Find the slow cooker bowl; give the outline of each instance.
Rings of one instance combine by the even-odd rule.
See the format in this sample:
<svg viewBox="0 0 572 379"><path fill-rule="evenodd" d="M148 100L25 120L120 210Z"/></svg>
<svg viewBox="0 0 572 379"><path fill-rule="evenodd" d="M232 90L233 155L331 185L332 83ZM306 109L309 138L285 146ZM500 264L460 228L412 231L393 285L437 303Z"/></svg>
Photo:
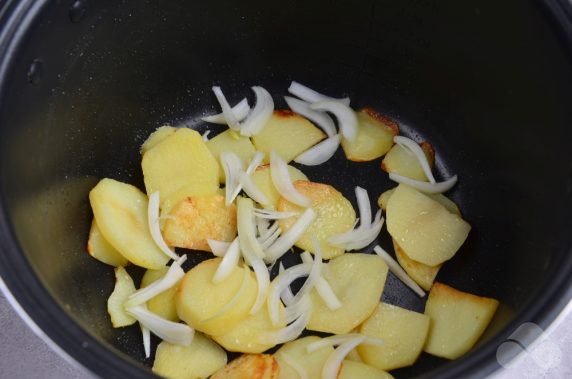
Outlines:
<svg viewBox="0 0 572 379"><path fill-rule="evenodd" d="M431 141L436 148L440 175L459 174L461 180L451 194L474 229L460 253L445 266L437 279L465 291L498 298L502 305L487 337L470 353L452 362L424 355L415 366L395 371L396 377L481 377L499 368L494 351L523 322L533 322L545 329L570 301L572 276L572 128L572 66L566 8L562 1L511 1L495 2L347 0L270 2L261 0L243 1L54 1L8 0L0 8L0 269L3 286L21 313L65 354L102 378L153 377L144 358L137 327L113 330L106 314L106 300L113 287L113 270L84 253L91 215L87 194L99 178L110 177L142 187L139 147L149 133L164 123L203 128L197 117L218 109L210 86L220 84L233 101L240 100L253 84L268 87L280 108L290 80L295 80L335 96L350 96L354 107L370 106L399 121L404 133ZM391 185L374 164L356 172L338 159L324 169L312 169L311 179L366 185L376 196ZM383 300L421 311L423 303L407 295L397 280L390 276Z"/></svg>

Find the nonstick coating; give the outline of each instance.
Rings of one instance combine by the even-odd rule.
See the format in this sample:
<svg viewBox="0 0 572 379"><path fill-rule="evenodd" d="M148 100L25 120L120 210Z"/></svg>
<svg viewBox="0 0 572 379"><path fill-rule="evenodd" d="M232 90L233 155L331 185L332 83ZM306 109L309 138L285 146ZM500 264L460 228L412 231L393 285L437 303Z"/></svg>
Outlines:
<svg viewBox="0 0 572 379"><path fill-rule="evenodd" d="M546 327L570 299L572 207L572 106L572 68L566 36L541 2L515 0L471 2L445 1L219 1L9 1L0 16L4 26L0 39L0 225L1 239L0 272L7 288L29 316L61 349L104 378L149 376L137 328L112 329L106 313L106 299L113 287L113 270L84 253L91 215L87 194L99 178L110 177L142 187L139 147L150 132L165 122L205 130L197 117L219 110L210 86L219 84L234 103L246 95L254 102L249 86L260 85L271 91L278 107L286 107L282 98L293 79L333 96L351 96L353 108L372 107L398 121L403 134L433 143L437 153L437 171L442 178L457 173L461 181L450 193L473 228L463 248L438 274L438 280L468 292L498 298L502 304L488 336L476 351L452 363L423 354L414 367L394 371L395 377L438 377L481 376L497 368L495 349L521 322L532 321ZM379 160L367 164L348 162L340 150L325 167L302 168L313 181L332 183L354 202L353 188L357 185L367 188L373 198L392 186L379 167ZM382 300L421 312L424 303L390 274ZM385 231L379 243L390 251L392 247Z"/></svg>

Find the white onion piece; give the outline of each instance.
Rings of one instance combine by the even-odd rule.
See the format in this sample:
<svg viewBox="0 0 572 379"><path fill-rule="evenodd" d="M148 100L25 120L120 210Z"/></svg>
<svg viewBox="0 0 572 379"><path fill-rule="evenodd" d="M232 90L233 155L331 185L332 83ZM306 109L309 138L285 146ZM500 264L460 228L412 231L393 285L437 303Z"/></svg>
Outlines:
<svg viewBox="0 0 572 379"><path fill-rule="evenodd" d="M259 239L259 242L263 250L267 249L270 246L280 237L282 231L278 224L275 224L277 227L273 232L264 239Z"/></svg>
<svg viewBox="0 0 572 379"><path fill-rule="evenodd" d="M283 97L292 111L300 115L305 117L314 123L319 127L330 137L334 136L336 133L336 128L333 120L327 113L314 110L310 108L310 103L288 96Z"/></svg>
<svg viewBox="0 0 572 379"><path fill-rule="evenodd" d="M185 273L181 266L187 258L186 256L182 256L181 258L173 262L165 275L161 279L157 280L146 287L140 289L129 296L125 304L125 308L130 308L144 303L163 292L174 286L184 277Z"/></svg>
<svg viewBox="0 0 572 379"><path fill-rule="evenodd" d="M304 283L300 289L296 294L294 298L294 303L300 302L301 298L307 295L314 286L316 282L321 275L322 267L322 255L320 247L318 242L315 236L313 236L314 256L313 260L311 264L311 269L307 278Z"/></svg>
<svg viewBox="0 0 572 379"><path fill-rule="evenodd" d="M338 298L330 285L326 279L321 276L317 279L315 284L315 288L317 292L321 298L325 303L330 310L334 310L339 309L342 305L341 301ZM310 253L306 252L302 252L301 256L303 263L312 263L313 259Z"/></svg>
<svg viewBox="0 0 572 379"><path fill-rule="evenodd" d="M372 218L370 201L368 193L364 188L357 186L355 188L355 193L358 206L360 223L360 227L369 227L372 222Z"/></svg>
<svg viewBox="0 0 572 379"><path fill-rule="evenodd" d="M231 108L235 118L239 121L243 120L248 114L250 110L250 106L249 106L247 98L243 98L238 104ZM226 125L226 120L223 113L217 114L203 117L200 119L206 122L224 125Z"/></svg>
<svg viewBox="0 0 572 379"><path fill-rule="evenodd" d="M282 197L291 202L303 207L309 207L311 204L311 199L301 194L294 186L290 177L287 164L279 155L272 151L270 155L270 169L272 181L275 187Z"/></svg>
<svg viewBox="0 0 572 379"><path fill-rule="evenodd" d="M226 124L232 129L238 131L241 127L239 122L227 100L222 91L220 87L216 86L212 86L212 90L216 97L221 107L224 119Z"/></svg>
<svg viewBox="0 0 572 379"><path fill-rule="evenodd" d="M300 238L310 226L317 216L316 212L312 208L307 208L294 224L284 233L266 250L265 262L272 263L278 259L288 251Z"/></svg>
<svg viewBox="0 0 572 379"><path fill-rule="evenodd" d="M144 348L145 356L147 358L149 358L151 354L151 335L150 330L141 324L139 324L142 335L143 344Z"/></svg>
<svg viewBox="0 0 572 379"><path fill-rule="evenodd" d="M341 138L339 133L320 142L302 153L295 158L294 161L300 164L311 166L319 165L329 160L335 153L339 147Z"/></svg>
<svg viewBox="0 0 572 379"><path fill-rule="evenodd" d="M299 378L300 379L309 379L308 375L305 369L300 365L296 362L297 361L287 354L283 352L281 352L281 356L285 363L289 366L295 371Z"/></svg>
<svg viewBox="0 0 572 379"><path fill-rule="evenodd" d="M240 192L241 188L240 183L240 175L243 170L242 162L240 158L235 154L231 152L222 152L220 155L220 161L224 171L225 175L225 203L228 207Z"/></svg>
<svg viewBox="0 0 572 379"><path fill-rule="evenodd" d="M162 339L172 344L187 346L191 344L194 334L194 329L185 324L173 322L165 319L149 311L144 306L134 306L136 307L127 308L126 311L137 320L143 326Z"/></svg>
<svg viewBox="0 0 572 379"><path fill-rule="evenodd" d="M245 172L241 172L239 176L239 181L242 188L247 195L255 201L260 204L264 206L268 205L270 202L266 195L258 187L255 183L250 176L248 176Z"/></svg>
<svg viewBox="0 0 572 379"><path fill-rule="evenodd" d="M222 307L214 314L202 322L209 322L219 317L229 311L230 309L234 308L240 299L247 285L248 281L248 277L251 273L250 269L246 268L243 271L243 276L241 284L239 288L229 302Z"/></svg>
<svg viewBox="0 0 572 379"><path fill-rule="evenodd" d="M346 250L357 250L366 247L374 241L380 233L384 223L384 219L381 215L381 210L378 210L373 223L366 227L361 225L357 228L341 234L330 237L328 241L330 245L343 248Z"/></svg>
<svg viewBox="0 0 572 379"><path fill-rule="evenodd" d="M280 344L288 342L293 340L297 338L304 330L310 319L311 315L312 308L312 304L309 297L304 297L300 315L295 321L284 328L274 332L269 333L261 338L265 342L273 344Z"/></svg>
<svg viewBox="0 0 572 379"><path fill-rule="evenodd" d="M263 161L265 154L258 150L252 158L251 161L248 166L246 172L246 174L251 175Z"/></svg>
<svg viewBox="0 0 572 379"><path fill-rule="evenodd" d="M398 183L407 185L420 191L426 193L430 194L443 193L451 189L456 183L458 179L457 175L455 175L449 179L445 181L436 183L430 183L422 181L415 180L395 173L389 173L389 178L394 181Z"/></svg>
<svg viewBox="0 0 572 379"><path fill-rule="evenodd" d="M321 379L336 379L342 363L345 358L353 349L364 341L366 337L364 336L357 336L343 343L330 354L324 365L322 369Z"/></svg>
<svg viewBox="0 0 572 379"><path fill-rule="evenodd" d="M272 97L268 91L262 87L258 86L254 86L250 88L254 91L256 98L256 103L254 107L250 112L248 116L244 119L240 128L240 133L245 136L252 136L258 133L266 124L272 115L274 108L274 103Z"/></svg>
<svg viewBox="0 0 572 379"><path fill-rule="evenodd" d="M282 292L281 291L280 297L282 301L287 307L291 305L293 301L294 297L294 295L290 287L291 286L286 286ZM280 274L285 271L285 269L282 263L283 262L280 262L279 267L279 274Z"/></svg>
<svg viewBox="0 0 572 379"><path fill-rule="evenodd" d="M259 237L256 239L261 243L265 241L275 234L277 233L275 232L281 233L281 231L280 227L278 223L274 223L271 227L268 227L262 231L258 225L258 220L263 220L269 222L266 218L257 218L257 228L259 232Z"/></svg>
<svg viewBox="0 0 572 379"><path fill-rule="evenodd" d="M168 247L162 236L160 228L159 218L160 198L159 193L160 192L156 191L149 196L148 209L148 225L152 238L155 243L163 253L172 259L175 260L179 259L179 256L172 250Z"/></svg>
<svg viewBox="0 0 572 379"><path fill-rule="evenodd" d="M264 259L265 254L257 240L256 235L256 230L253 209L254 209L252 200L248 198L240 197L237 202L237 222L238 236L241 249L245 255L253 255ZM250 264L248 260L246 264Z"/></svg>
<svg viewBox="0 0 572 379"><path fill-rule="evenodd" d="M382 258L389 268L392 273L406 285L421 297L425 297L425 292L402 268L389 254L378 245L374 247L374 251Z"/></svg>
<svg viewBox="0 0 572 379"><path fill-rule="evenodd" d="M272 233L269 231L271 223L270 220L269 220L265 218L257 217L255 218L257 231L260 241L260 238L265 238ZM255 209L256 213L257 209Z"/></svg>
<svg viewBox="0 0 572 379"><path fill-rule="evenodd" d="M420 146L416 142L409 138L401 136L394 136L394 142L402 147L407 151L411 152L415 156L417 160L420 164L422 168L430 183L436 183L436 181L431 170L428 160L424 152Z"/></svg>
<svg viewBox="0 0 572 379"><path fill-rule="evenodd" d="M220 257L224 257L231 243L232 242L220 241L211 239L207 239L207 242L212 251L215 256Z"/></svg>
<svg viewBox="0 0 572 379"><path fill-rule="evenodd" d="M362 334L358 333L349 333L345 334L334 335L322 338L319 340L311 343L306 346L306 352L311 353L322 348L330 346L337 346L343 343L354 339L358 337L365 337L361 344L364 344L378 346L383 346L384 344L383 340L379 338L375 337L366 336Z"/></svg>
<svg viewBox="0 0 572 379"><path fill-rule="evenodd" d="M295 81L292 81L287 91L303 100L311 103L328 100L336 101L349 106L350 102L350 98L341 98L339 99L330 97L322 94Z"/></svg>
<svg viewBox="0 0 572 379"><path fill-rule="evenodd" d="M294 212L283 212L271 210L263 209L255 209L254 212L255 216L259 218L263 218L267 219L276 220L288 218L295 216L297 214Z"/></svg>
<svg viewBox="0 0 572 379"><path fill-rule="evenodd" d="M340 130L344 138L350 142L354 142L357 136L358 121L355 113L349 106L339 102L340 101L327 100L319 102L310 105L311 109L325 111L332 113L337 119Z"/></svg>
<svg viewBox="0 0 572 379"><path fill-rule="evenodd" d="M209 139L208 136L211 132L210 130L206 130L202 135L202 138L204 142L208 142Z"/></svg>
<svg viewBox="0 0 572 379"><path fill-rule="evenodd" d="M214 275L212 280L215 284L219 283L223 281L231 275L234 270L237 266L240 258L240 247L238 237L236 237L230 245L226 252L217 269Z"/></svg>
<svg viewBox="0 0 572 379"><path fill-rule="evenodd" d="M267 302L268 312L273 325L280 325L280 307L279 303L282 292L293 282L299 278L306 276L308 276L313 266L308 264L299 264L289 268L281 273L271 282Z"/></svg>

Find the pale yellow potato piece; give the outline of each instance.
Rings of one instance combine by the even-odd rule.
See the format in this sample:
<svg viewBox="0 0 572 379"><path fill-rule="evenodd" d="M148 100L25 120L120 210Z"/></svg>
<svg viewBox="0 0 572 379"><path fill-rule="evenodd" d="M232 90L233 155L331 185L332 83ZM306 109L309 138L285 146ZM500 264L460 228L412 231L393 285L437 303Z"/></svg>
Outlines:
<svg viewBox="0 0 572 379"><path fill-rule="evenodd" d="M283 159L288 163L300 154L314 145L326 137L326 135L309 121L301 116L287 110L276 110L270 119L261 131L252 138L253 143L257 150L265 153L265 163L269 162L270 151L274 151Z"/></svg>
<svg viewBox="0 0 572 379"><path fill-rule="evenodd" d="M316 238L320 247L323 259L330 259L344 254L344 249L332 246L328 242L329 238L335 235L340 234L352 229L356 218L355 210L349 201L338 191L330 185L305 181L296 181L293 186L301 193L312 200L311 208L316 212L317 216L315 220L298 241L295 245L304 250L314 253L314 246L313 239ZM287 212L296 212L301 214L304 209L292 203L283 198L279 198L277 210ZM283 231L288 230L296 221L295 216L278 221Z"/></svg>
<svg viewBox="0 0 572 379"><path fill-rule="evenodd" d="M210 379L278 379L280 368L276 360L272 355L264 354L245 354L232 361L213 375Z"/></svg>
<svg viewBox="0 0 572 379"><path fill-rule="evenodd" d="M212 279L222 259L215 258L203 262L194 267L185 274L178 288L176 298L177 311L180 319L196 329L212 336L219 336L230 332L234 326L247 317L257 295L257 283L254 275L248 267L238 267L223 281L217 284L213 283Z"/></svg>
<svg viewBox="0 0 572 379"><path fill-rule="evenodd" d="M115 268L115 276L116 280L113 292L109 297L107 303L107 310L114 328L122 327L134 324L137 320L126 312L124 305L128 297L136 291L136 289L132 279L125 269L121 266Z"/></svg>
<svg viewBox="0 0 572 379"><path fill-rule="evenodd" d="M451 258L458 250L464 242L471 228L469 224L459 216L448 211L443 205L420 192L410 187L400 184L390 198L387 204L386 216L387 222L387 228L390 234L411 259L432 266L438 265Z"/></svg>
<svg viewBox="0 0 572 379"><path fill-rule="evenodd" d="M349 253L336 258L324 265L322 275L329 284L343 306L336 310L330 310L314 288L309 292L312 303L312 313L306 329L317 331L339 334L348 333L368 318L376 308L381 298L388 270L387 266L381 257L375 255L356 253Z"/></svg>
<svg viewBox="0 0 572 379"><path fill-rule="evenodd" d="M412 365L417 359L422 351L428 334L430 323L429 316L384 303L379 303L375 311L360 327L360 333L383 340L383 346L360 344L357 349L364 362L381 370L390 370Z"/></svg>
<svg viewBox="0 0 572 379"><path fill-rule="evenodd" d="M431 318L431 325L428 337L424 349L427 353L447 359L455 359L463 355L471 349L485 330L495 313L499 303L496 299L478 296L457 290L440 282L435 282L429 294L424 313Z"/></svg>
<svg viewBox="0 0 572 379"><path fill-rule="evenodd" d="M167 125L158 128L152 133L148 137L141 147L141 154L145 154L149 150L157 145L170 136L176 132L177 128Z"/></svg>
<svg viewBox="0 0 572 379"><path fill-rule="evenodd" d="M93 219L89 234L87 246L87 252L94 258L103 263L113 266L125 266L128 264L128 260L124 257L103 237L95 219Z"/></svg>
<svg viewBox="0 0 572 379"><path fill-rule="evenodd" d="M457 204L442 194L424 194L427 196L436 201L442 205L450 212L462 217L461 212ZM378 205L381 209L386 210L389 199L395 190L397 188L393 188L384 192L379 196L378 201Z"/></svg>
<svg viewBox="0 0 572 379"><path fill-rule="evenodd" d="M236 154L241 160L245 169L246 169L252 158L256 154L256 150L249 137L241 136L241 135L234 130L228 129L206 142L206 145L212 154L217 160L219 163L219 183L225 183L225 174L220 161L220 154L223 152L231 152Z"/></svg>
<svg viewBox="0 0 572 379"><path fill-rule="evenodd" d="M173 345L163 340L157 347L154 363L152 369L154 373L169 379L192 379L207 378L218 370L225 366L227 362L227 354L223 349L207 337L199 333L195 333L192 343L187 346Z"/></svg>
<svg viewBox="0 0 572 379"><path fill-rule="evenodd" d="M382 156L388 152L393 144L393 137L399 133L399 128L396 122L370 108L364 108L356 113L358 124L356 138L354 142L350 142L343 137L341 141L341 145L347 158L352 161L360 162L373 160Z"/></svg>
<svg viewBox="0 0 572 379"><path fill-rule="evenodd" d="M89 197L94 216L103 237L123 256L133 264L150 269L158 269L166 265L169 259L157 246L153 240L149 230L147 218L148 204L147 196L134 186L106 178L101 180L89 193Z"/></svg>
<svg viewBox="0 0 572 379"><path fill-rule="evenodd" d="M355 378L364 379L393 379L392 375L385 371L361 362L354 361L345 359L342 363L337 379L357 379Z"/></svg>
<svg viewBox="0 0 572 379"><path fill-rule="evenodd" d="M152 312L164 318L175 322L179 321L176 306L176 295L178 284L152 298L146 302L148 309ZM166 266L157 270L147 270L141 280L140 288L143 288L148 286L154 282L163 278L169 269L170 268Z"/></svg>
<svg viewBox="0 0 572 379"><path fill-rule="evenodd" d="M308 378L321 378L322 369L329 356L335 349L331 346L325 346L310 353L307 350L307 346L313 343L321 340L321 338L316 336L308 336L284 344L274 355L280 367L280 373L279 378L284 379L299 378L297 371L287 362L294 362L307 373Z"/></svg>
<svg viewBox="0 0 572 379"><path fill-rule="evenodd" d="M187 128L179 128L176 132L167 137L144 154L142 160L142 167L147 194L150 195L159 190L162 208L165 213L165 207L169 210L185 198L189 196L205 196L217 194L219 186L218 162L212 155L199 133Z"/></svg>
<svg viewBox="0 0 572 379"><path fill-rule="evenodd" d="M252 175L252 179L259 189L265 194L269 201L269 204L265 207L268 209L276 209L280 198L280 194L276 189L272 181L270 169L270 165L266 164L258 167ZM288 172L292 181L294 182L300 180L308 181L309 180L304 173L295 167L288 165Z"/></svg>
<svg viewBox="0 0 572 379"><path fill-rule="evenodd" d="M429 181L418 160L414 155L397 144L395 144L381 162L381 168L388 173L394 173L417 180L424 181ZM420 146L424 152L428 160L430 167L433 169L435 153L432 145L427 142L422 142Z"/></svg>
<svg viewBox="0 0 572 379"><path fill-rule="evenodd" d="M411 259L407 255L394 240L393 243L397 260L400 265L415 282L424 289L428 291L431 287L442 265L442 264L435 266L429 266Z"/></svg>
<svg viewBox="0 0 572 379"><path fill-rule="evenodd" d="M163 237L166 243L170 246L207 251L212 251L206 240L211 239L230 242L235 238L237 231L236 206L232 204L227 207L225 204L225 197L221 195L212 195L210 196L192 196L188 197L174 207L164 222L163 231Z"/></svg>
<svg viewBox="0 0 572 379"><path fill-rule="evenodd" d="M273 326L268 312L268 308L265 304L253 315L249 315L240 321L229 331L223 335L213 336L214 340L228 351L254 354L263 352L275 346L275 344L269 341L269 335L276 332L280 329L286 327L285 323Z"/></svg>

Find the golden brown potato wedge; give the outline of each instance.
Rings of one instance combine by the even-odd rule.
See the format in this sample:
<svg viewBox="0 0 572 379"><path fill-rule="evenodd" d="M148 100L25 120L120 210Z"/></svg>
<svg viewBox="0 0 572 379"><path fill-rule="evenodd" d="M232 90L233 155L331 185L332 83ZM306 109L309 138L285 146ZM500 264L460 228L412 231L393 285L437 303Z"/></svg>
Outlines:
<svg viewBox="0 0 572 379"><path fill-rule="evenodd" d="M395 144L381 162L381 168L388 173L395 173L414 179L422 181L427 181L428 179L424 171L415 156L403 148L399 145ZM432 169L434 165L435 153L431 144L427 142L422 142L420 146L428 160L430 166Z"/></svg>
<svg viewBox="0 0 572 379"><path fill-rule="evenodd" d="M219 179L220 183L225 183L225 176L224 171L220 163L220 154L223 152L234 152L241 160L245 169L253 157L256 153L256 149L249 138L241 135L234 130L228 129L206 142L206 145L212 154L217 160L219 163Z"/></svg>
<svg viewBox="0 0 572 379"><path fill-rule="evenodd" d="M125 266L128 264L128 260L120 254L118 250L116 249L103 237L95 219L93 219L90 230L87 246L87 252L94 258L103 263L113 266Z"/></svg>
<svg viewBox="0 0 572 379"><path fill-rule="evenodd" d="M270 165L266 164L258 167L252 175L252 179L257 186L266 196L269 200L268 208L273 209L277 208L280 195L273 184L270 171ZM288 172L292 181L294 182L300 180L308 181L309 180L304 173L295 167L288 165Z"/></svg>
<svg viewBox="0 0 572 379"><path fill-rule="evenodd" d="M232 204L227 207L225 204L225 197L221 195L212 195L210 196L192 196L188 197L174 207L164 223L163 232L163 236L167 244L170 246L207 251L211 250L206 240L211 239L231 242L237 234L236 206Z"/></svg>
<svg viewBox="0 0 572 379"><path fill-rule="evenodd" d="M148 309L152 312L168 320L176 322L179 321L175 302L178 284L152 298L146 302ZM163 278L169 269L170 268L166 266L157 270L147 270L141 280L140 288L143 288L148 286L154 282Z"/></svg>
<svg viewBox="0 0 572 379"><path fill-rule="evenodd" d="M232 361L213 375L210 379L278 379L280 368L276 360L272 355L264 354L245 354Z"/></svg>

